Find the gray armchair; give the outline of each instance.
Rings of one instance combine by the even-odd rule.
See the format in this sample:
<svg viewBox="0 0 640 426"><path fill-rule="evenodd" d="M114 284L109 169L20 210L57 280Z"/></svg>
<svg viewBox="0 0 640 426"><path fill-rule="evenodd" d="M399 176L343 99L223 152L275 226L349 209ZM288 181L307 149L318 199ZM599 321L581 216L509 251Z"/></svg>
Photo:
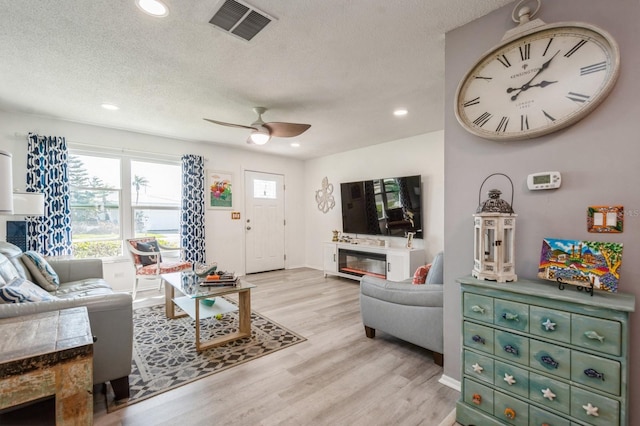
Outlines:
<svg viewBox="0 0 640 426"><path fill-rule="evenodd" d="M360 296L361 315L367 338L374 338L376 329L429 350L433 352L434 361L438 366L443 366L443 253L439 252L433 261L424 285L413 284L411 279L400 282L394 282L370 276L361 277Z"/></svg>

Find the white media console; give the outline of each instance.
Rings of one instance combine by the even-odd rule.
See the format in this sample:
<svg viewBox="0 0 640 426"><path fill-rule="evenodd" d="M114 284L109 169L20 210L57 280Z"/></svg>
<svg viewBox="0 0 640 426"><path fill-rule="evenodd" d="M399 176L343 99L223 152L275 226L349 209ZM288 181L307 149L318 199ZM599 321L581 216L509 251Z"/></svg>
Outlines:
<svg viewBox="0 0 640 426"><path fill-rule="evenodd" d="M364 275L371 275L393 281L401 281L412 277L417 268L425 264L426 256L424 249L410 248L392 248L353 243L325 242L324 247L324 276L333 275L358 280Z"/></svg>

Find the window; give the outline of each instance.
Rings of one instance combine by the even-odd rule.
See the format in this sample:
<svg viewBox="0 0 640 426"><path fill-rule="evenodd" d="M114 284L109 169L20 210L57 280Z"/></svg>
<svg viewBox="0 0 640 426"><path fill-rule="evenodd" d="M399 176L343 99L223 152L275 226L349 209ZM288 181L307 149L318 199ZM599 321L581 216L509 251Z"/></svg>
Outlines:
<svg viewBox="0 0 640 426"><path fill-rule="evenodd" d="M181 171L180 166L173 164L154 163L136 160L131 162L131 198L132 214L134 226L133 233L134 237L155 236L162 245L179 247L179 234L181 187Z"/></svg>
<svg viewBox="0 0 640 426"><path fill-rule="evenodd" d="M70 202L73 251L77 258L96 257L118 257L123 255L123 240L130 237L155 236L162 245L179 246L179 216L181 192L181 170L179 164L156 161L134 159L103 154L72 151L69 160Z"/></svg>
<svg viewBox="0 0 640 426"><path fill-rule="evenodd" d="M259 199L277 199L277 181L272 181L266 180L254 179L254 198Z"/></svg>

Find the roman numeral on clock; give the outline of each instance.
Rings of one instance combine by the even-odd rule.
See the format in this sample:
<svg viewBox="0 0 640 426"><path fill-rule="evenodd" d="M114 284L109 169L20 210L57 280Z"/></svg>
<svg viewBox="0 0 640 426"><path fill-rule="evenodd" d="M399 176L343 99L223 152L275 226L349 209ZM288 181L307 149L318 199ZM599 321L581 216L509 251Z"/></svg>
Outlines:
<svg viewBox="0 0 640 426"><path fill-rule="evenodd" d="M547 46L546 46L542 56L546 56L546 54L554 39L553 37L551 38L550 38L548 43Z"/></svg>
<svg viewBox="0 0 640 426"><path fill-rule="evenodd" d="M464 103L463 102L463 107L468 107L474 105L476 105L480 103L479 99L481 98L477 97L475 98Z"/></svg>
<svg viewBox="0 0 640 426"><path fill-rule="evenodd" d="M472 122L479 127L482 127L492 118L492 114L488 113L489 112L485 112L482 114Z"/></svg>
<svg viewBox="0 0 640 426"><path fill-rule="evenodd" d="M511 67L511 64L505 55L501 55L496 58L501 64L507 68Z"/></svg>
<svg viewBox="0 0 640 426"><path fill-rule="evenodd" d="M571 92L569 92L566 97L571 100L575 102L582 103L586 102L590 97L590 96L582 94Z"/></svg>
<svg viewBox="0 0 640 426"><path fill-rule="evenodd" d="M577 43L574 47L567 52L564 56L568 58L568 57L572 56L575 52L587 43L587 40L581 40L581 41Z"/></svg>
<svg viewBox="0 0 640 426"><path fill-rule="evenodd" d="M548 118L551 121L555 121L556 119L546 112L547 111L542 110L544 116Z"/></svg>
<svg viewBox="0 0 640 426"><path fill-rule="evenodd" d="M503 116L500 121L496 129L496 132L506 132L509 121L508 117L504 116Z"/></svg>
<svg viewBox="0 0 640 426"><path fill-rule="evenodd" d="M530 51L531 45L529 44L525 44L527 45L521 46L519 47L521 59L522 61L529 60L530 58Z"/></svg>
<svg viewBox="0 0 640 426"><path fill-rule="evenodd" d="M530 130L529 129L528 117L525 115L521 115L521 129L522 131L526 130Z"/></svg>
<svg viewBox="0 0 640 426"><path fill-rule="evenodd" d="M580 75L582 76L597 72L606 70L607 68L607 63L604 61L598 63L583 67L580 70Z"/></svg>

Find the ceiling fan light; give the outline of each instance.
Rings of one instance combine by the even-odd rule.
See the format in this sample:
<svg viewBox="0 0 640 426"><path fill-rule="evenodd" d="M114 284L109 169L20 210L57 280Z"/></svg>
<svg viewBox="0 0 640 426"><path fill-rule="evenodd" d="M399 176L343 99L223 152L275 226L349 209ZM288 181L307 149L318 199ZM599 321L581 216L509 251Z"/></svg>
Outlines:
<svg viewBox="0 0 640 426"><path fill-rule="evenodd" d="M269 141L270 137L269 133L262 131L258 130L254 130L250 135L250 138L253 143L257 145L263 145L267 143Z"/></svg>

